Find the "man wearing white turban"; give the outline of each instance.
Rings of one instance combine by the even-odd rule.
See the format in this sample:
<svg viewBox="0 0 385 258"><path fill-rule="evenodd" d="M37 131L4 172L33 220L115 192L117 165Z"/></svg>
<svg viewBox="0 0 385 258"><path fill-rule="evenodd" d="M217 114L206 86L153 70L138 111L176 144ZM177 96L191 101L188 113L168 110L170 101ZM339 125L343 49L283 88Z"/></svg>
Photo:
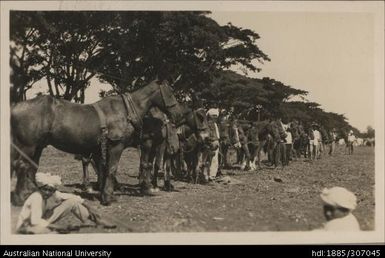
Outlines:
<svg viewBox="0 0 385 258"><path fill-rule="evenodd" d="M47 173L38 172L35 177L38 189L28 197L23 206L16 225L16 229L17 233L32 234L50 233L54 231L60 232L66 229L55 224L56 222L72 213L80 220L84 223L89 219L97 225L103 226L106 228L114 228L115 226L101 219L99 214L92 210L89 206L85 204L83 199L76 195L67 193L63 193L57 190L57 186L61 185L61 177Z"/></svg>
<svg viewBox="0 0 385 258"><path fill-rule="evenodd" d="M358 222L355 216L351 212L355 209L357 205L357 201L356 197L353 193L342 187L333 187L329 189L325 188L322 192L320 196L324 204L324 215L327 221L324 226L321 230L330 231L360 231L360 227Z"/></svg>
<svg viewBox="0 0 385 258"><path fill-rule="evenodd" d="M211 161L209 169L209 173L208 177L209 181L214 181L217 176L219 169L219 148L214 151L214 154ZM215 108L210 108L207 113L209 122L213 123L213 124L217 138L218 139L220 139L219 129L217 123L218 118L219 114L219 109Z"/></svg>
<svg viewBox="0 0 385 258"><path fill-rule="evenodd" d="M351 129L348 134L346 146L347 151L349 155L352 155L353 153L353 147L355 142L357 142L357 140Z"/></svg>

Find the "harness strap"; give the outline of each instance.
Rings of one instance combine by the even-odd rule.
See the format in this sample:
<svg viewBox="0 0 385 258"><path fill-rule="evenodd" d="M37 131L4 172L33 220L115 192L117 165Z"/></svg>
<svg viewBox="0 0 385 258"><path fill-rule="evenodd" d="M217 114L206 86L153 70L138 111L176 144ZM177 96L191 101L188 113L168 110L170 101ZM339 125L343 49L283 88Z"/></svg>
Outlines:
<svg viewBox="0 0 385 258"><path fill-rule="evenodd" d="M127 120L128 120L132 123L134 127L138 128L142 128L143 121L142 123L142 121L139 117L134 104L131 94L127 93L128 94L122 94L121 96L127 112Z"/></svg>
<svg viewBox="0 0 385 258"><path fill-rule="evenodd" d="M104 128L106 128L107 127L106 122L106 118L103 112L99 106L98 107L97 103L95 103L91 105L95 108L95 109L98 115L100 122L101 126L99 127Z"/></svg>
<svg viewBox="0 0 385 258"><path fill-rule="evenodd" d="M99 138L101 148L101 152L102 160L103 165L106 165L107 153L107 136L108 132L106 120L106 117L101 109L97 103L92 104L98 115L100 123L101 133L100 140Z"/></svg>

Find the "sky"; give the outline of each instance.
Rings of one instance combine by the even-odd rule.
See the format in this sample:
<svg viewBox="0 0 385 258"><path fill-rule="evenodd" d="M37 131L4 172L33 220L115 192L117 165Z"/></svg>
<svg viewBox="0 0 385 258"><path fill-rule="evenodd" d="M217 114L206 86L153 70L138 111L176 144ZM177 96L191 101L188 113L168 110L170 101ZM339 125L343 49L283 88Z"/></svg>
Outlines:
<svg viewBox="0 0 385 258"><path fill-rule="evenodd" d="M273 78L298 89L302 89L309 92L307 99L319 103L325 111L343 114L347 117L349 123L361 131L365 131L368 125L374 126L374 93L375 89L374 72L374 18L372 13L352 12L348 13L334 12L259 12L253 11L231 12L223 12L213 11L210 17L222 25L230 22L236 26L253 30L259 34L260 38L256 42L259 48L270 57L271 61L258 65L263 71L247 76L260 78L265 77ZM94 78L86 92L85 103L92 103L99 99L98 93L100 89L110 89L109 85L103 85Z"/></svg>
<svg viewBox="0 0 385 258"><path fill-rule="evenodd" d="M250 77L271 77L295 88L302 89L309 92L307 99L319 103L325 111L343 114L347 117L350 124L360 130L365 132L368 125L374 126L374 92L375 88L374 73L374 17L368 13L334 13L284 12L213 12L211 17L221 25L231 22L235 26L250 29L259 34L260 38L256 41L259 48L270 57L271 62L266 62L262 65L257 65L263 70L256 74L249 74Z"/></svg>

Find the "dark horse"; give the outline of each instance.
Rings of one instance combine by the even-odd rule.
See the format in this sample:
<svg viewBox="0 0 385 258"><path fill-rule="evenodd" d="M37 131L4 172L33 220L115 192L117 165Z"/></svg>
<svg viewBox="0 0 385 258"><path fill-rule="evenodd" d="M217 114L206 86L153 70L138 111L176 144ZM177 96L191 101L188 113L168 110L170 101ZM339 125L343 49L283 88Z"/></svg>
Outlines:
<svg viewBox="0 0 385 258"><path fill-rule="evenodd" d="M18 153L12 152L12 160L23 159L26 166L13 167L17 173L16 189L12 194L12 200L14 204L21 205L26 198L35 188L35 174L38 168L25 158L26 156L38 165L42 151L47 145L51 145L60 150L70 153L89 157L92 153L92 158L101 174L101 204L109 205L113 199L113 188L115 175L122 152L127 147L131 146L134 141L134 134L141 130L142 119L151 107L156 106L169 116L173 120L180 119L181 110L168 84L154 81L146 86L130 94L106 97L92 105L86 105L78 104L48 96L41 96L17 104L11 107L11 131L13 144L18 147ZM12 166L21 162L11 162Z"/></svg>
<svg viewBox="0 0 385 258"><path fill-rule="evenodd" d="M231 163L228 159L228 152L238 141L239 143L239 137L237 129L237 127L234 121L230 119L220 115L219 120L218 127L220 136L219 143L220 141L220 145L219 166L222 168L227 168L232 167L230 166L234 164L228 164Z"/></svg>
<svg viewBox="0 0 385 258"><path fill-rule="evenodd" d="M178 127L184 128L187 127L200 143L203 143L207 141L209 137L209 132L206 114L203 108L193 109L187 107L183 107L184 120L177 124L174 124L170 121L164 119L164 115L159 109L153 109L150 116L145 121L145 129L142 137L141 170L155 170L152 179L152 184L154 188L157 188L157 183L158 173L164 166L164 161L170 165L171 159L180 153L180 145L177 130ZM170 181L170 170L165 170L165 190L170 191L173 187ZM149 178L147 177L141 177L142 184L148 188ZM149 175L150 171L146 173L140 173Z"/></svg>
<svg viewBox="0 0 385 258"><path fill-rule="evenodd" d="M214 151L219 147L219 138L216 132L215 126L213 121L208 120L208 136L203 140L197 137L193 130L185 125L179 128L178 132L179 142L180 146L179 155L175 155L174 158L176 173L181 173L183 165L186 164L187 168L187 179L189 182L196 183L200 182L205 183L208 181L209 171L211 164L212 159L214 155Z"/></svg>
<svg viewBox="0 0 385 258"><path fill-rule="evenodd" d="M249 147L251 150L251 166L254 170L255 164L256 162L260 170L261 168L261 164L260 153L262 150L270 156L272 160L270 160L272 165L278 165L276 160L280 157L275 153L281 139L280 131L276 123L268 120L264 120L266 121L255 122L252 124L252 128L249 130L249 134L254 134L249 136Z"/></svg>

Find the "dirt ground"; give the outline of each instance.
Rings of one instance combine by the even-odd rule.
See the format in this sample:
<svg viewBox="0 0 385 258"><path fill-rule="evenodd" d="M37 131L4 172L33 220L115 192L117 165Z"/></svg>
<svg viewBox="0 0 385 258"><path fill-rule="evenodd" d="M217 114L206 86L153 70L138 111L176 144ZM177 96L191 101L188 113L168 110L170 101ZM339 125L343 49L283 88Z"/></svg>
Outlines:
<svg viewBox="0 0 385 258"><path fill-rule="evenodd" d="M336 155L331 157L326 155L314 162L307 162L303 160L292 162L287 168L274 170L264 166L262 170L254 171L227 170L223 172L236 182L228 184L216 182L206 185L196 185L183 182L174 182L177 191L171 192L160 191L156 197L142 197L137 186L138 160L138 152L134 149L127 149L122 156L118 171L118 181L124 185L121 191L115 193L118 201L107 207L100 205L97 199L88 200L103 216L118 225L117 229L83 228L73 233L163 232L274 231L306 231L321 227L324 220L319 194L324 187L341 186L351 190L355 193L358 199L358 207L353 213L357 217L362 230L374 230L374 213L375 209L374 188L375 182L374 149L370 147L356 147L354 155L344 155L344 148L340 146ZM62 175L63 186L59 189L68 192L80 193L80 185L82 178L81 162L74 159L73 155L61 152L49 146L44 150L39 171ZM12 228L14 228L21 207L11 207ZM65 223L80 225L79 221L74 217L70 217ZM92 181L96 180L91 168Z"/></svg>

